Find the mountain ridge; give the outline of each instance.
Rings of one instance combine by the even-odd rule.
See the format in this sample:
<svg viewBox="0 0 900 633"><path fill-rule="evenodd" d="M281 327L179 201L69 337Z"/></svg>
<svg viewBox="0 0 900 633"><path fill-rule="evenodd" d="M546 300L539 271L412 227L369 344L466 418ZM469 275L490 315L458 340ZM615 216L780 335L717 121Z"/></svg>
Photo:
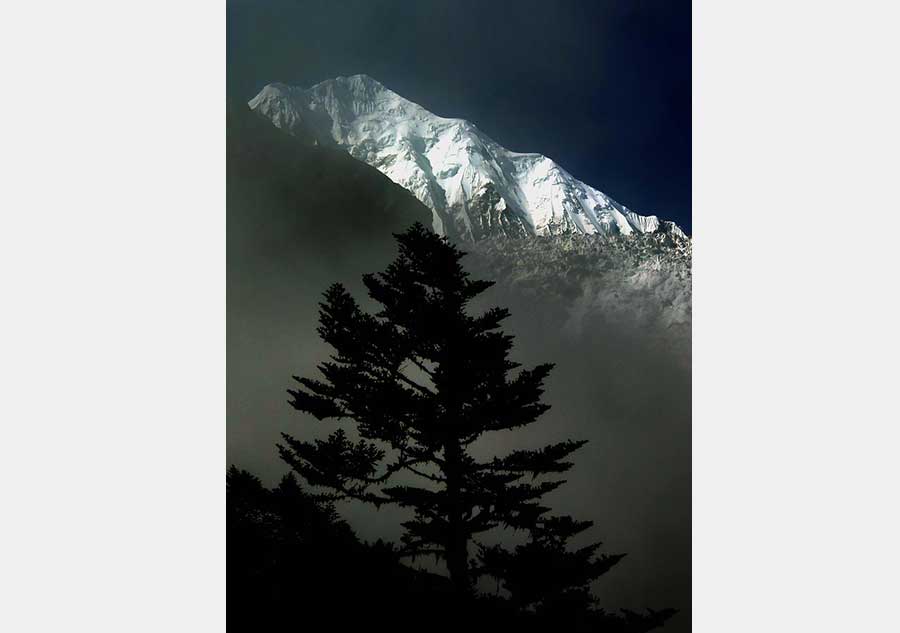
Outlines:
<svg viewBox="0 0 900 633"><path fill-rule="evenodd" d="M406 189L433 211L433 230L450 238L475 241L490 237L521 237L575 233L610 235L626 235L662 232L677 238L688 238L674 222L661 220L656 215L640 215L576 178L554 161L542 154L508 151L465 119L441 117L389 89L366 74L325 80L307 89L279 83L267 84L248 106L284 131L304 138L311 135L318 144L336 146L375 168Z"/></svg>

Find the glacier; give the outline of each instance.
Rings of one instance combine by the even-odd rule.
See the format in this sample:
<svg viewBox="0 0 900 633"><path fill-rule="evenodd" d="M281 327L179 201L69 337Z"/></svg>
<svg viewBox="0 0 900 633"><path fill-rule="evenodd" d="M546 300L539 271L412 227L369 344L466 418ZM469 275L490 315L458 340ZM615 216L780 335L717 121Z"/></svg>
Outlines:
<svg viewBox="0 0 900 633"><path fill-rule="evenodd" d="M663 233L678 239L687 237L675 223L636 213L600 191L576 179L553 160L541 154L513 152L502 147L467 120L439 116L393 92L369 76L362 74L326 80L307 89L278 83L267 84L249 103L249 107L288 133L342 149L375 168L406 189L433 211L433 230L452 239L472 242L495 237L518 238L575 234L616 236Z"/></svg>

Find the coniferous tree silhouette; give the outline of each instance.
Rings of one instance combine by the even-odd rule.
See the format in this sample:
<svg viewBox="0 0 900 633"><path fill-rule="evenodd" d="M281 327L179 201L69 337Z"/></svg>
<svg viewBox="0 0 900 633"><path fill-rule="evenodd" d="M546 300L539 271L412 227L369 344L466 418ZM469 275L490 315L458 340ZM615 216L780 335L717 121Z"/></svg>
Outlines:
<svg viewBox="0 0 900 633"><path fill-rule="evenodd" d="M226 511L228 535L228 554L227 559L230 593L255 602L263 602L266 594L276 593L285 580L294 576L300 560L306 569L316 569L319 577L303 579L309 582L323 583L322 573L328 573L338 563L358 554L359 544L352 530L336 513L332 504L319 500L303 490L292 475L286 475L274 489L266 489L256 476L232 466L227 473Z"/></svg>
<svg viewBox="0 0 900 633"><path fill-rule="evenodd" d="M481 573L496 578L509 593L511 601L516 608L529 610L537 620L534 624L541 630L542 625L564 630L619 631L638 632L649 631L660 626L677 612L672 609L640 613L624 610L618 615L596 608L596 600L590 589L590 583L608 571L623 558L624 554L598 556L599 542L573 549L569 547L569 540L593 525L592 521L576 521L572 517L541 514L530 529L530 536L527 542L510 550L500 545L481 547L478 556Z"/></svg>
<svg viewBox="0 0 900 633"><path fill-rule="evenodd" d="M327 492L307 492L291 474L270 490L251 474L232 467L228 473L228 549L229 627L237 631L292 627L322 620L343 631L375 624L397 631L420 631L425 622L434 631L514 629L522 633L551 630L639 633L661 626L675 611L611 614L595 607L589 583L617 563L623 555L596 556L598 544L570 550L568 541L591 524L552 514L539 500L563 481L543 478L563 473L573 465L565 459L585 442L566 441L536 450L520 450L479 462L472 454L471 445L485 433L515 429L534 422L549 407L540 401L549 364L521 370L509 357L513 339L499 330L507 311L496 307L476 316L469 315L469 303L492 283L471 280L459 264L464 253L418 224L397 237L401 254L383 273L363 277L371 297L382 307L374 314L365 314L340 284L329 288L321 305L319 335L336 350L329 361L319 365L325 380L295 378L301 386L291 392L291 405L320 419L347 419L355 424L356 441L339 428L324 440L307 442L285 435L279 454L306 482ZM360 542L334 509L339 498L413 508L401 545ZM530 540L514 549L481 546L474 538L495 527L527 530ZM401 564L399 558L433 552L446 560L451 579ZM473 592L474 579L484 575L497 578L507 596ZM477 555L469 560L472 543Z"/></svg>
<svg viewBox="0 0 900 633"><path fill-rule="evenodd" d="M577 521L567 516L554 516L542 515L535 519L527 542L510 550L500 545L481 547L479 552L480 572L500 580L515 605L520 608L536 607L540 611L553 611L560 607L585 609L594 604L588 584L605 573L623 558L625 554L595 556L601 542L575 549L568 548L569 539L592 526L592 521Z"/></svg>
<svg viewBox="0 0 900 633"><path fill-rule="evenodd" d="M227 473L226 511L228 536L227 551L228 627L235 631L282 630L328 619L337 630L353 630L373 621L392 622L396 630L418 630L423 615L441 595L434 590L436 581L446 579L400 565L393 545L379 541L373 544L360 542L349 527L335 512L333 505L306 492L292 475L285 476L278 485L269 490L256 476L232 466ZM405 604L415 598L416 609ZM346 609L348 602L352 602L354 609Z"/></svg>
<svg viewBox="0 0 900 633"><path fill-rule="evenodd" d="M476 573L499 573L524 607L536 601L535 595L551 592L569 596L617 562L619 556L591 560L595 548L565 555L550 545L588 526L565 518L548 518L539 498L563 484L563 480L543 478L565 472L573 465L565 459L586 442L566 441L535 450L519 450L485 461L475 460L468 448L484 434L519 428L532 423L550 407L541 401L544 381L553 366L547 363L525 370L509 358L513 338L499 330L509 311L496 307L473 317L467 309L471 301L494 283L470 279L459 262L465 253L418 223L397 237L399 257L382 273L362 277L371 298L381 306L375 314L365 313L340 283L329 288L321 305L319 335L336 350L331 359L318 365L325 380L294 377L301 387L290 391L292 407L321 419L346 419L354 422L360 439L353 441L340 428L324 440L305 442L285 434L281 457L311 484L329 489L324 499L355 499L377 505L394 504L413 509L416 516L404 524L403 554L412 556L427 553L443 557L456 590L469 593ZM504 558L504 550L484 550L481 572L470 562L470 545L476 535L498 527L532 530L533 544ZM514 562L547 555L550 549L566 570L530 583L522 581L513 570ZM418 484L396 485L395 477L403 472Z"/></svg>

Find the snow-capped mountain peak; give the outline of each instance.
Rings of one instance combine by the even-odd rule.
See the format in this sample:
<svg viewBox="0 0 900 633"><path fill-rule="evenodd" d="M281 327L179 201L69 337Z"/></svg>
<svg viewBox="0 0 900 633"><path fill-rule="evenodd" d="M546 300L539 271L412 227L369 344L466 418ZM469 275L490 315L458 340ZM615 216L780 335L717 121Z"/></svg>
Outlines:
<svg viewBox="0 0 900 633"><path fill-rule="evenodd" d="M433 211L434 230L455 239L476 240L492 236L520 237L569 233L600 234L622 234L663 232L685 237L673 222L662 222L654 215L639 215L577 179L552 160L542 154L513 152L502 147L466 120L440 117L395 93L366 74L327 80L306 89L276 83L268 84L248 105L284 131L304 136L311 133L319 143L336 145L377 169L408 190Z"/></svg>

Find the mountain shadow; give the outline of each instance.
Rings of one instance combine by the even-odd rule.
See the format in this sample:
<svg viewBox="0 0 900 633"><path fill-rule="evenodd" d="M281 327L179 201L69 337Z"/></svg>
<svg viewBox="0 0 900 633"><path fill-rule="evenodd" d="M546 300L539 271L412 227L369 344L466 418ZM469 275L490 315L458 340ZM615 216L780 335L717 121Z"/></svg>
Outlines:
<svg viewBox="0 0 900 633"><path fill-rule="evenodd" d="M393 250L392 232L402 230L415 221L428 221L432 214L407 191L378 172L341 151L316 145L311 137L289 136L250 111L247 105L228 104L227 112L226 166L227 242L228 281L242 280L278 266L293 265L306 275L306 268L328 269L345 274L387 261ZM240 288L235 282L230 289Z"/></svg>

